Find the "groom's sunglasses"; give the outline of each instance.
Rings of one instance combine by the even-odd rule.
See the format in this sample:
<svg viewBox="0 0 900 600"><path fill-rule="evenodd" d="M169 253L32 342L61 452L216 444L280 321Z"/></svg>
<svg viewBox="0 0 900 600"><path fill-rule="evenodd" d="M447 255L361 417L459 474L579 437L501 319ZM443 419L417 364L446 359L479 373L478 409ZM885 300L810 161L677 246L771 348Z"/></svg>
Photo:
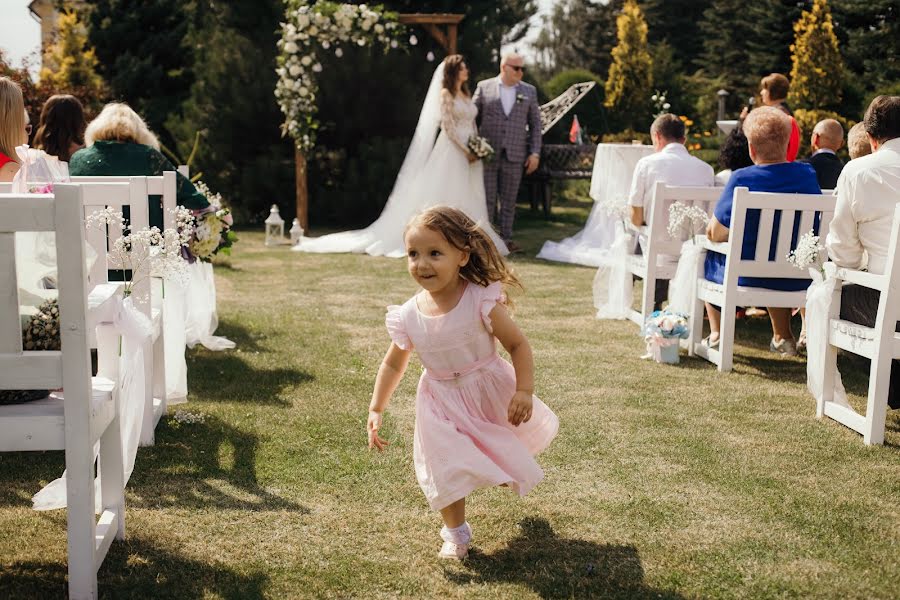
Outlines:
<svg viewBox="0 0 900 600"><path fill-rule="evenodd" d="M515 70L520 72L524 72L525 71L525 67L524 66L508 65L507 66Z"/></svg>

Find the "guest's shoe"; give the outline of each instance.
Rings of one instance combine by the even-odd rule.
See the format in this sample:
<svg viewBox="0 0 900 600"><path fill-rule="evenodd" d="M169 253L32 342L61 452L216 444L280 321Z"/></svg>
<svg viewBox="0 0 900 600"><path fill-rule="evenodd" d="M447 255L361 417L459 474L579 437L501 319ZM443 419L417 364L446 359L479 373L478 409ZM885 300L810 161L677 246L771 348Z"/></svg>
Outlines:
<svg viewBox="0 0 900 600"><path fill-rule="evenodd" d="M445 540L438 555L440 559L452 560L456 560L460 561L466 558L468 555L469 544L459 544Z"/></svg>
<svg viewBox="0 0 900 600"><path fill-rule="evenodd" d="M777 343L773 337L770 343L770 351L780 354L783 356L797 356L797 343L792 339L781 338Z"/></svg>
<svg viewBox="0 0 900 600"><path fill-rule="evenodd" d="M796 348L798 352L805 352L807 348L807 337L805 333L801 333L797 339Z"/></svg>
<svg viewBox="0 0 900 600"><path fill-rule="evenodd" d="M718 349L720 340L719 335L713 340L711 342L712 334L701 340L701 346L711 349Z"/></svg>
<svg viewBox="0 0 900 600"><path fill-rule="evenodd" d="M745 316L752 318L764 317L768 315L767 310L756 307L750 307L745 309Z"/></svg>
<svg viewBox="0 0 900 600"><path fill-rule="evenodd" d="M507 248L510 254L519 253L523 252L523 248L516 243L517 242L511 241L506 242Z"/></svg>

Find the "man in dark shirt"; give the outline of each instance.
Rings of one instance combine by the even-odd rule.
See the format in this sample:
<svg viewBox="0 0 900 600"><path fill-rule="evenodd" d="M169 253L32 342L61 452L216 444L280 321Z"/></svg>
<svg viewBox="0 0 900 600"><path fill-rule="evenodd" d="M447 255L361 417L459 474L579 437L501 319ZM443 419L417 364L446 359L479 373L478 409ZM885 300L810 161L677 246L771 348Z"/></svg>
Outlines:
<svg viewBox="0 0 900 600"><path fill-rule="evenodd" d="M811 137L812 155L802 161L812 165L815 170L820 188L824 190L833 190L836 186L838 178L845 164L836 156L836 152L843 144L843 129L839 122L833 119L824 119L816 124Z"/></svg>

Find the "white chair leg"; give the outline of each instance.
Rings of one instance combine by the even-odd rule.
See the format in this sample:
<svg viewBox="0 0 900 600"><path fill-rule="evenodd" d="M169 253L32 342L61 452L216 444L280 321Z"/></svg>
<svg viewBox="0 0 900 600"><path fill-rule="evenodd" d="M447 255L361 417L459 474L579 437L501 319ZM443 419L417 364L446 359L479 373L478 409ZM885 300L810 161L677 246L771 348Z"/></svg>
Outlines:
<svg viewBox="0 0 900 600"><path fill-rule="evenodd" d="M654 301L656 281L655 276L649 269L648 273L644 280L643 285L641 308L643 320L645 319L654 311Z"/></svg>
<svg viewBox="0 0 900 600"><path fill-rule="evenodd" d="M93 450L89 444L81 444L82 448L67 447L66 452L67 520L67 547L69 599L94 599L98 597L95 557L95 534L96 530Z"/></svg>
<svg viewBox="0 0 900 600"><path fill-rule="evenodd" d="M695 356L695 345L699 344L702 337L703 327L703 319L705 308L705 303L695 295L690 318L690 329L688 341L688 352L689 356Z"/></svg>
<svg viewBox="0 0 900 600"><path fill-rule="evenodd" d="M116 539L125 539L125 510L124 487L125 487L122 437L120 416L117 414L102 435L100 441L100 466L98 470L100 475L101 503L103 510L109 510L117 515L117 530Z"/></svg>
<svg viewBox="0 0 900 600"><path fill-rule="evenodd" d="M891 369L891 357L877 352L871 362L865 425L865 430L863 434L865 445L876 445L883 444L884 438L887 406Z"/></svg>
<svg viewBox="0 0 900 600"><path fill-rule="evenodd" d="M141 446L152 446L155 442L155 431L153 400L153 352L152 341L147 341L144 345L144 367L145 399L142 423L141 436Z"/></svg>
<svg viewBox="0 0 900 600"><path fill-rule="evenodd" d="M723 302L722 311L720 316L719 357L718 370L721 372L731 372L733 365L733 348L735 333L736 306L729 302Z"/></svg>
<svg viewBox="0 0 900 600"><path fill-rule="evenodd" d="M165 414L167 406L167 389L164 327L161 323L159 335L153 343L153 390L152 395L162 403L158 413L154 414L154 428L161 415Z"/></svg>

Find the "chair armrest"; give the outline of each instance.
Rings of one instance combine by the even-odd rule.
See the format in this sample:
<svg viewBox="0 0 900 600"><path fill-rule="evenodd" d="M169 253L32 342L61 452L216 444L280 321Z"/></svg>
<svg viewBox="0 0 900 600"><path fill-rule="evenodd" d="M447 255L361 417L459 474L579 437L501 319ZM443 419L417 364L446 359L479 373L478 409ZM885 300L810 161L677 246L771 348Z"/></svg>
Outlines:
<svg viewBox="0 0 900 600"><path fill-rule="evenodd" d="M728 242L713 242L705 235L695 235L695 242L706 250L716 252L725 255L729 254L729 246Z"/></svg>
<svg viewBox="0 0 900 600"><path fill-rule="evenodd" d="M835 274L835 278L847 283L857 284L875 290L884 291L885 283L885 279L883 275L879 275L857 270L842 268L837 268Z"/></svg>

